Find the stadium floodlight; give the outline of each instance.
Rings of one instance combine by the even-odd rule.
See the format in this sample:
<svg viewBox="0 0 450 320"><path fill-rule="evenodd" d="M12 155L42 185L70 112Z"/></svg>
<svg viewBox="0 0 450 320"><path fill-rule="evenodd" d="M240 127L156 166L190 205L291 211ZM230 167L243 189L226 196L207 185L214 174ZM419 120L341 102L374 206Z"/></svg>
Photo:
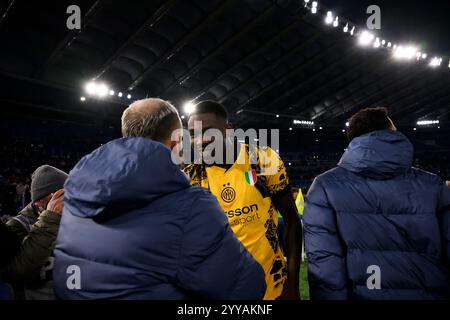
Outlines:
<svg viewBox="0 0 450 320"><path fill-rule="evenodd" d="M319 130L323 130L323 127L319 127Z"/></svg>
<svg viewBox="0 0 450 320"><path fill-rule="evenodd" d="M127 99L131 99L132 97L131 93L130 95L129 93L127 96Z"/></svg>
<svg viewBox="0 0 450 320"><path fill-rule="evenodd" d="M405 46L407 47L401 46L399 46L394 50L393 57L399 60L410 60L414 58L416 56L417 50L415 47L411 46Z"/></svg>
<svg viewBox="0 0 450 320"><path fill-rule="evenodd" d="M100 97L104 97L108 94L109 90L107 86L104 84L102 83L97 85L97 95Z"/></svg>
<svg viewBox="0 0 450 320"><path fill-rule="evenodd" d="M342 129L342 132L345 133L347 131L344 129Z"/></svg>
<svg viewBox="0 0 450 320"><path fill-rule="evenodd" d="M290 162L289 161L288 166L291 166L293 164Z"/></svg>
<svg viewBox="0 0 450 320"><path fill-rule="evenodd" d="M325 21L326 24L332 24L333 22L333 13L330 11L328 11L327 14Z"/></svg>
<svg viewBox="0 0 450 320"><path fill-rule="evenodd" d="M181 119L185 119L185 116L183 115L181 115Z"/></svg>
<svg viewBox="0 0 450 320"><path fill-rule="evenodd" d="M291 127L290 126L289 131L292 131L294 129Z"/></svg>
<svg viewBox="0 0 450 320"><path fill-rule="evenodd" d="M195 111L195 104L191 101L189 101L185 103L184 102L183 109L186 114L190 114Z"/></svg>
<svg viewBox="0 0 450 320"><path fill-rule="evenodd" d="M333 27L335 27L335 28L339 26L339 18L337 15L333 23Z"/></svg>
<svg viewBox="0 0 450 320"><path fill-rule="evenodd" d="M377 37L374 44L374 48L379 48L381 45L380 39Z"/></svg>
<svg viewBox="0 0 450 320"><path fill-rule="evenodd" d="M88 82L85 87L86 92L90 95L95 95L102 98L103 97L104 97L108 94L109 90L108 86L106 84L102 83L98 83L94 81L90 81L92 82Z"/></svg>
<svg viewBox="0 0 450 320"><path fill-rule="evenodd" d="M353 36L355 32L356 27L354 25L350 32L350 35Z"/></svg>
<svg viewBox="0 0 450 320"><path fill-rule="evenodd" d="M425 53L422 54L422 59L426 59L427 58L427 54Z"/></svg>
<svg viewBox="0 0 450 320"><path fill-rule="evenodd" d="M318 3L317 1L313 1L312 4L311 12L312 14L316 14L318 10Z"/></svg>
<svg viewBox="0 0 450 320"><path fill-rule="evenodd" d="M346 33L350 30L349 29L348 22L343 29L343 32Z"/></svg>
<svg viewBox="0 0 450 320"><path fill-rule="evenodd" d="M314 121L300 120L293 120L293 123L296 124L309 126L313 126L314 125Z"/></svg>
<svg viewBox="0 0 450 320"><path fill-rule="evenodd" d="M381 43L384 47L386 44L386 40L382 40Z"/></svg>
<svg viewBox="0 0 450 320"><path fill-rule="evenodd" d="M440 66L442 62L442 58L436 57L434 57L430 62L429 66L430 65L432 67L438 67Z"/></svg>
<svg viewBox="0 0 450 320"><path fill-rule="evenodd" d="M281 117L277 114L276 117L277 118Z"/></svg>
<svg viewBox="0 0 450 320"><path fill-rule="evenodd" d="M122 91L121 93L120 91L118 94L118 97L122 97L123 95Z"/></svg>
<svg viewBox="0 0 450 320"><path fill-rule="evenodd" d="M115 93L115 91L114 90L110 90L109 93L109 95L113 96Z"/></svg>
<svg viewBox="0 0 450 320"><path fill-rule="evenodd" d="M417 128L413 128L413 131L417 131Z"/></svg>
<svg viewBox="0 0 450 320"><path fill-rule="evenodd" d="M87 100L86 99L83 95L81 98L80 96L80 100L83 102Z"/></svg>
<svg viewBox="0 0 450 320"><path fill-rule="evenodd" d="M88 82L85 87L85 91L90 95L94 95L96 92L97 88L97 84L94 82Z"/></svg>
<svg viewBox="0 0 450 320"><path fill-rule="evenodd" d="M359 38L359 43L360 45L365 46L369 45L374 39L375 38L373 34L367 31L363 31L360 35Z"/></svg>
<svg viewBox="0 0 450 320"><path fill-rule="evenodd" d="M432 125L439 124L439 120L419 120L421 121L417 121L417 125L420 126L427 126Z"/></svg>
<svg viewBox="0 0 450 320"><path fill-rule="evenodd" d="M390 48L392 47L392 43L390 42L388 42L387 47Z"/></svg>
<svg viewBox="0 0 450 320"><path fill-rule="evenodd" d="M349 124L351 123L347 122L345 124L346 127L349 127Z"/></svg>

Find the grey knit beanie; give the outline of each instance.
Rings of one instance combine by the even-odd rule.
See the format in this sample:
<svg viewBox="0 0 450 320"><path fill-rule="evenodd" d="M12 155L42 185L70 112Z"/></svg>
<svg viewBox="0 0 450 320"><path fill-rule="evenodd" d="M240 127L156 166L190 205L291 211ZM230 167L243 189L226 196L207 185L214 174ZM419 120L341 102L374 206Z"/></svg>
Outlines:
<svg viewBox="0 0 450 320"><path fill-rule="evenodd" d="M38 201L43 198L52 193L57 191L63 187L68 175L64 172L56 168L49 165L43 165L36 169L32 175L31 190L31 196L32 202Z"/></svg>

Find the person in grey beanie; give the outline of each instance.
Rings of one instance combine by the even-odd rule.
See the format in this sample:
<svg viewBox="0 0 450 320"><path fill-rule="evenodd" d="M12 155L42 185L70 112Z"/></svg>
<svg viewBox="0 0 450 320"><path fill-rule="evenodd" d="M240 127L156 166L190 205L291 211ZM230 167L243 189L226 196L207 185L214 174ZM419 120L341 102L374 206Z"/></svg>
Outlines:
<svg viewBox="0 0 450 320"><path fill-rule="evenodd" d="M59 190L63 188L65 182L68 176L65 172L49 165L43 165L36 169L32 175L31 188L31 197L32 203L38 204L42 206L48 204L52 194Z"/></svg>
<svg viewBox="0 0 450 320"><path fill-rule="evenodd" d="M64 203L64 184L68 176L66 173L54 167L47 165L43 165L36 169L32 175L31 188L31 203L26 206L18 215L12 218L7 222L7 226L23 241L33 230L34 224L40 224L41 230L47 231L41 235L40 242L38 236L34 244L34 248L26 259L28 263L23 263L23 261L16 261L5 268L2 272L2 277L14 286L16 293L16 298L23 298L31 300L51 300L55 298L53 290L52 274L53 264L53 250L57 235Z"/></svg>

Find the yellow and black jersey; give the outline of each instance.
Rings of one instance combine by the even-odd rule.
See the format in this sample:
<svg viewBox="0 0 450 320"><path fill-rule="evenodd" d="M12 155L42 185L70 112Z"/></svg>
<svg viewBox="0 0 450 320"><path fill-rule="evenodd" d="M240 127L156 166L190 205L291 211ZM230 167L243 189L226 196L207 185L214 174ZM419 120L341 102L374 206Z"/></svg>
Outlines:
<svg viewBox="0 0 450 320"><path fill-rule="evenodd" d="M236 162L230 167L226 168L218 166L194 165L188 165L184 170L190 177L193 185L201 186L209 189L217 198L229 220L231 226L237 237L265 270L267 290L264 299L269 300L275 299L281 295L287 274L286 262L281 250L277 233L278 221L277 213L272 202L272 198L290 191L289 182L284 164L276 152L269 148L255 148L252 152L247 145L242 144Z"/></svg>

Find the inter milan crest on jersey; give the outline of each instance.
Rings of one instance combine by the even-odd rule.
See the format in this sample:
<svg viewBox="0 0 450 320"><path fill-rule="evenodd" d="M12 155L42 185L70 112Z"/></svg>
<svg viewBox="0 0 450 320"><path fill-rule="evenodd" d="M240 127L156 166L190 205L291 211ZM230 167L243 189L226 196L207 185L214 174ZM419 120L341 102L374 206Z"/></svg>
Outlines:
<svg viewBox="0 0 450 320"><path fill-rule="evenodd" d="M252 186L256 184L257 180L257 177L256 172L253 168L252 170L245 172L245 178L247 183Z"/></svg>
<svg viewBox="0 0 450 320"><path fill-rule="evenodd" d="M229 203L233 202L235 200L236 196L236 192L230 185L230 183L228 183L223 185L224 188L221 193L221 197L224 202Z"/></svg>

